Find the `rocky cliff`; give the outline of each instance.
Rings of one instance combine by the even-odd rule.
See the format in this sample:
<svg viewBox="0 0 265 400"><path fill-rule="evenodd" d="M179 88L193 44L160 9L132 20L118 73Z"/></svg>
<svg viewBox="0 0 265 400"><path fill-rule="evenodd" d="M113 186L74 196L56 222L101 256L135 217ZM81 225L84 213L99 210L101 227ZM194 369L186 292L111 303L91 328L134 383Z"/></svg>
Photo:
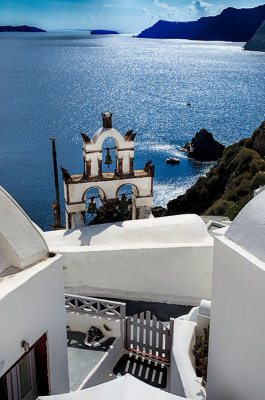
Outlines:
<svg viewBox="0 0 265 400"><path fill-rule="evenodd" d="M250 40L245 44L244 48L245 50L258 51L264 51L265 53L265 21L263 21L263 23L261 25Z"/></svg>
<svg viewBox="0 0 265 400"><path fill-rule="evenodd" d="M254 34L265 18L265 4L257 7L249 9L237 9L230 7L222 11L219 15L211 17L203 17L196 21L186 22L172 22L161 20L159 21L151 27L141 32L138 36L140 38L169 38L214 41L230 41L247 42Z"/></svg>
<svg viewBox="0 0 265 400"><path fill-rule="evenodd" d="M252 136L230 146L225 149L222 157L217 163L204 177L200 177L196 183L183 195L169 202L167 206L167 215L171 215L187 213L191 213L211 215L226 215L232 220L241 209L253 196L253 191L259 187L265 184L265 163L264 159L265 153L265 120L260 127L253 132Z"/></svg>

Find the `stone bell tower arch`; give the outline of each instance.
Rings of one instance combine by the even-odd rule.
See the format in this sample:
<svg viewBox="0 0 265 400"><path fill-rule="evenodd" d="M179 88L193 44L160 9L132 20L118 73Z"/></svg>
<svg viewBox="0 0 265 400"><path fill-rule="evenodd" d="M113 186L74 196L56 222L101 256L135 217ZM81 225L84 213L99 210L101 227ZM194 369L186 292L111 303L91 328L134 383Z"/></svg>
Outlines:
<svg viewBox="0 0 265 400"><path fill-rule="evenodd" d="M83 150L84 170L82 175L70 175L66 170L62 168L64 184L64 194L66 210L66 227L70 228L80 224L81 218L81 213L85 211L85 205L84 194L91 188L98 187L104 194L101 199L106 210L110 211L114 209L118 202L118 192L121 187L125 185L131 185L132 189L132 219L150 218L153 201L153 186L154 166L152 166L150 161L146 163L143 170L134 170L134 141L136 134L131 129L123 136L116 130L112 126L112 113L102 113L102 127L97 130L91 139L87 134L81 133L83 140ZM115 153L116 157L115 172L102 173L102 160L103 144L104 140L111 137L115 142Z"/></svg>

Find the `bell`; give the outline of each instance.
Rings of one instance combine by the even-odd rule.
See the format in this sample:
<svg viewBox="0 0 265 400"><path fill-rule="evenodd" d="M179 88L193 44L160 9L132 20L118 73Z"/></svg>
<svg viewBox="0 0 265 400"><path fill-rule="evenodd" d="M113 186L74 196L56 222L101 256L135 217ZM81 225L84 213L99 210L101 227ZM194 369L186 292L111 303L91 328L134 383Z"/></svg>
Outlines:
<svg viewBox="0 0 265 400"><path fill-rule="evenodd" d="M104 164L107 164L108 166L109 169L109 165L114 163L111 157L111 155L109 149L110 148L107 148L107 152L105 158Z"/></svg>
<svg viewBox="0 0 265 400"><path fill-rule="evenodd" d="M127 199L125 194L122 194L122 196L119 202L118 209L121 213L126 213L128 211L129 207L129 203L128 199Z"/></svg>
<svg viewBox="0 0 265 400"><path fill-rule="evenodd" d="M94 198L94 196L91 196L88 206L86 210L87 214L88 213L94 214L97 213L96 201L95 203Z"/></svg>

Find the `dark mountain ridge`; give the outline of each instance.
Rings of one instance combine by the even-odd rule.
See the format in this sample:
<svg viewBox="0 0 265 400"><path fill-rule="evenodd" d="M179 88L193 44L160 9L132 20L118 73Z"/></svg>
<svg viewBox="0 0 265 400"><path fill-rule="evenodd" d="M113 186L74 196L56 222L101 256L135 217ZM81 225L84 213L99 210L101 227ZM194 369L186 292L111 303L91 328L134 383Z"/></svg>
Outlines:
<svg viewBox="0 0 265 400"><path fill-rule="evenodd" d="M218 41L225 41L246 42L252 37L265 18L265 4L254 8L242 9L237 9L230 7L225 9L218 16L203 17L196 21L184 22L172 22L163 20L159 20L157 23L141 32L137 37L142 38L186 39L195 40Z"/></svg>

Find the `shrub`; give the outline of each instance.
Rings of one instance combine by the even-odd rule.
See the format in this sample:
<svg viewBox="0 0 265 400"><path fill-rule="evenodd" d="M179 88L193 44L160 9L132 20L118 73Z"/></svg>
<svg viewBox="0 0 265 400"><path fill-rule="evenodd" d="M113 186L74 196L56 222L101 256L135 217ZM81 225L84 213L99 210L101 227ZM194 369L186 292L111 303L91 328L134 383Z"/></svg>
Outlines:
<svg viewBox="0 0 265 400"><path fill-rule="evenodd" d="M246 148L251 148L253 144L253 141L251 137L246 139L245 140L245 144L244 144Z"/></svg>
<svg viewBox="0 0 265 400"><path fill-rule="evenodd" d="M239 149L239 145L237 144L238 143L234 144L230 146L229 146L224 150L223 157L226 161L230 161L229 160L238 153Z"/></svg>
<svg viewBox="0 0 265 400"><path fill-rule="evenodd" d="M234 189L227 189L224 195L224 199L231 202L231 201L233 202L237 201L238 198L238 194L236 188Z"/></svg>
<svg viewBox="0 0 265 400"><path fill-rule="evenodd" d="M249 165L249 169L252 174L252 175L259 171L262 167L262 161L258 159L254 158L253 159L250 163Z"/></svg>
<svg viewBox="0 0 265 400"><path fill-rule="evenodd" d="M210 190L214 188L219 186L220 184L220 179L218 175L216 175L218 174L214 175L210 178L208 180L207 185Z"/></svg>
<svg viewBox="0 0 265 400"><path fill-rule="evenodd" d="M254 190L260 187L260 186L264 186L265 184L265 173L260 172L256 174L253 178L251 182L251 186L252 190Z"/></svg>
<svg viewBox="0 0 265 400"><path fill-rule="evenodd" d="M199 336L196 338L196 342L193 350L193 354L195 357L196 362L197 374L202 377L202 384L205 388L206 387L207 381L207 375L208 357L209 335L209 327L204 329L204 334Z"/></svg>
<svg viewBox="0 0 265 400"><path fill-rule="evenodd" d="M258 153L253 150L242 147L240 151L238 153L232 160L229 164L228 166L229 170L234 172L235 175L238 175L250 169L250 163L255 159L260 160Z"/></svg>
<svg viewBox="0 0 265 400"><path fill-rule="evenodd" d="M238 143L239 146L243 146L247 147L249 146L246 146L246 144L248 140L248 138L243 138L245 139L241 139Z"/></svg>
<svg viewBox="0 0 265 400"><path fill-rule="evenodd" d="M241 196L241 199L243 195L243 197L246 196L248 194L252 193L251 185L251 181L246 179L244 179L240 184L237 190L238 196L238 201Z"/></svg>
<svg viewBox="0 0 265 400"><path fill-rule="evenodd" d="M208 190L204 187L200 190L199 195L199 200L202 201L203 201L207 198L208 194Z"/></svg>
<svg viewBox="0 0 265 400"><path fill-rule="evenodd" d="M230 201L228 201L221 198L214 202L214 204L206 210L205 214L208 215L224 215L225 212L228 207L232 204L234 204Z"/></svg>
<svg viewBox="0 0 265 400"><path fill-rule="evenodd" d="M226 210L224 214L226 216L232 221L238 214L241 210L248 202L251 198L253 196L249 196L244 199L236 203L229 206Z"/></svg>

